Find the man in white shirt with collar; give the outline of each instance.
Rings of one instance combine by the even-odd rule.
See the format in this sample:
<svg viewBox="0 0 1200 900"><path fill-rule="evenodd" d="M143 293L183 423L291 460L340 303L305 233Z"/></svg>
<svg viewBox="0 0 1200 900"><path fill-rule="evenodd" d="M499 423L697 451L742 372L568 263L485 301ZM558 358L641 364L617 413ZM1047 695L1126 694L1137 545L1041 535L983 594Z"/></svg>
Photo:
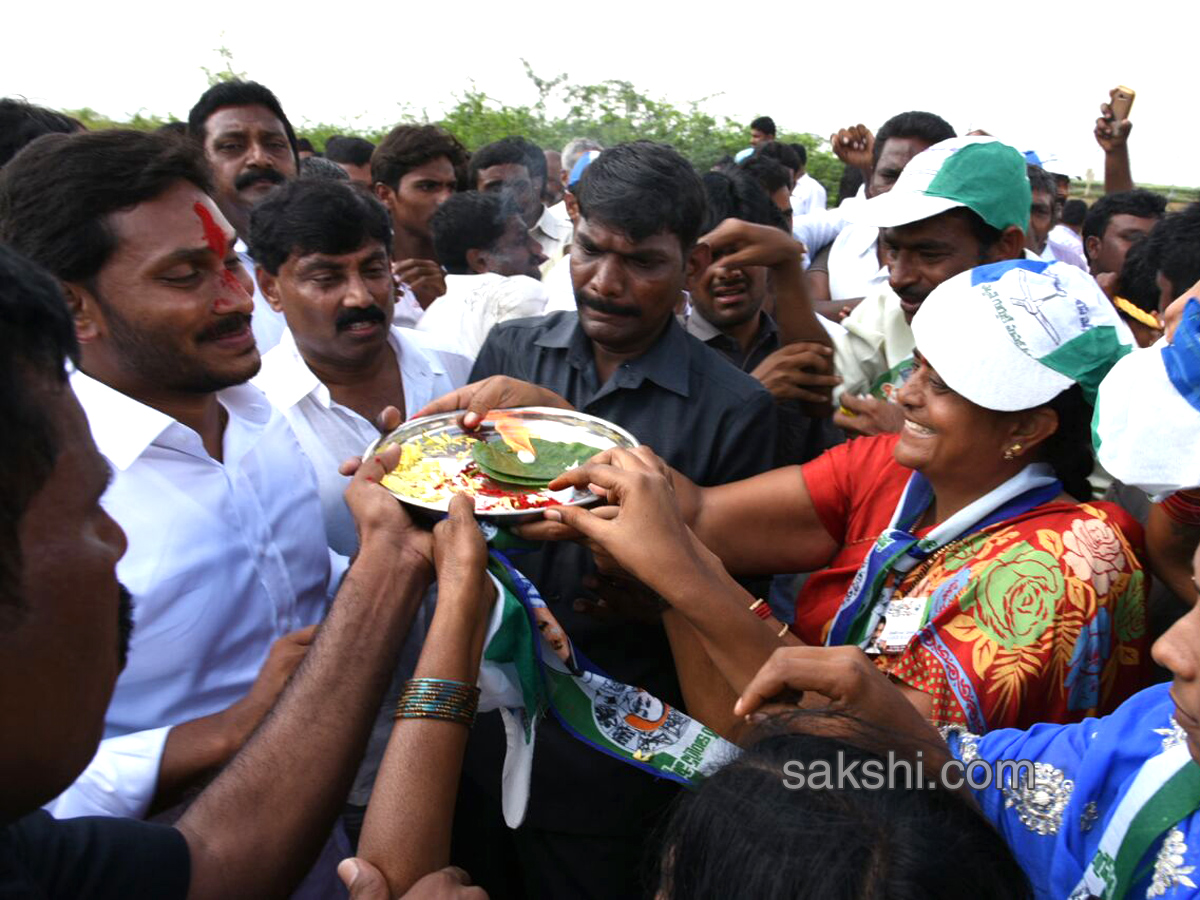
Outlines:
<svg viewBox="0 0 1200 900"><path fill-rule="evenodd" d="M564 248L571 240L572 229L569 223L549 212L542 202L541 195L547 172L544 154L540 148L522 137L507 137L480 148L471 157L468 178L469 185L476 190L487 192L507 192L513 197L531 234L541 246L547 265L554 264L563 254Z"/></svg>
<svg viewBox="0 0 1200 900"><path fill-rule="evenodd" d="M473 363L493 326L500 322L543 315L548 299L538 267L546 260L537 241L525 227L517 208L507 195L469 191L455 195L439 208L431 223L436 253L446 272L447 293L428 308L416 326L421 331L455 344Z"/></svg>
<svg viewBox="0 0 1200 900"><path fill-rule="evenodd" d="M349 556L357 550L357 534L343 497L349 478L338 473L339 463L362 452L379 433L374 423L385 407L395 406L406 419L433 400L464 385L472 362L432 336L391 325L395 293L390 270L391 230L386 209L374 198L340 182L295 181L276 192L253 211L251 232L259 286L273 308L284 314L288 325L278 346L264 356L262 368L253 382L286 417L315 468L329 543L336 552Z"/></svg>
<svg viewBox="0 0 1200 900"><path fill-rule="evenodd" d="M254 383L286 417L316 471L325 530L332 550L353 558L358 549L358 532L344 497L350 478L339 473L342 461L361 454L378 433L375 423L385 408L396 407L402 419L466 383L472 362L433 336L392 325L395 290L391 274L392 233L387 211L377 199L344 183L299 180L276 191L253 211L250 242L257 262L257 282L273 308L283 313L288 325L278 345L266 354ZM367 804L391 730L393 710L404 679L412 675L433 615L436 593L431 588L415 612L389 688L350 793L348 823L357 824Z"/></svg>
<svg viewBox="0 0 1200 900"><path fill-rule="evenodd" d="M206 90L188 114L188 134L202 146L212 172L215 190L213 196L223 214L239 236L235 248L247 271L253 272L254 264L247 247L251 209L274 187L297 175L299 163L295 133L278 100L268 88L257 83L234 80L220 82ZM252 289L254 308L252 328L260 353L264 353L277 343L284 327L283 318L273 311L256 289Z"/></svg>
<svg viewBox="0 0 1200 900"><path fill-rule="evenodd" d="M101 749L78 781L48 807L59 817L93 814L140 817L175 804L234 755L268 711L293 669L299 664L342 572L327 547L313 471L285 420L248 381L261 364L251 327L250 281L233 249L234 233L212 198L208 168L195 146L166 136L114 131L58 137L5 168L0 204L3 233L15 249L46 267L64 284L81 348L80 366L71 379L99 447L114 471L103 505L128 535L129 548L117 571L132 593L136 628L128 658L109 707ZM332 865L325 865L322 888L334 884Z"/></svg>
<svg viewBox="0 0 1200 900"><path fill-rule="evenodd" d="M807 150L802 144L795 143L789 145L799 158L800 165L790 199L794 216L804 215L824 211L827 205L827 192L823 185L806 172Z"/></svg>

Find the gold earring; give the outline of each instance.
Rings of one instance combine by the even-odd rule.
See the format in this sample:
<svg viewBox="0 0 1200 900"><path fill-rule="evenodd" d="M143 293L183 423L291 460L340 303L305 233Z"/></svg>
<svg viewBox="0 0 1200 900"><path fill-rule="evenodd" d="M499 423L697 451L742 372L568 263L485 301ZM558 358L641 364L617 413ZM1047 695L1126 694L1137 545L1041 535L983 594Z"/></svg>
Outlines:
<svg viewBox="0 0 1200 900"><path fill-rule="evenodd" d="M1004 460L1009 461L1014 460L1022 448L1021 443L1016 443L1005 451L1003 455Z"/></svg>

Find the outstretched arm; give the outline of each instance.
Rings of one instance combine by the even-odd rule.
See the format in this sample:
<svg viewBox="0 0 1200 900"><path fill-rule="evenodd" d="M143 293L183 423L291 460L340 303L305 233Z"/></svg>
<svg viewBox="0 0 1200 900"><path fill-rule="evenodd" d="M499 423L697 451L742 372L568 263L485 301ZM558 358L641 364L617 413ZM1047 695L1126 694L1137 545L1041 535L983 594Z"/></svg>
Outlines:
<svg viewBox="0 0 1200 900"><path fill-rule="evenodd" d="M241 751L177 823L188 842L192 860L190 897L203 898L286 896L315 859L343 803L408 627L432 576L430 536L413 525L397 501L377 483L398 462L398 447L360 466L346 495L359 530L360 550L310 648L270 714Z"/></svg>
<svg viewBox="0 0 1200 900"><path fill-rule="evenodd" d="M1105 103L1101 105L1101 117L1097 119L1094 131L1095 139L1105 153L1105 195L1134 189L1135 185L1132 178L1128 146L1128 139L1132 126L1130 119L1115 119L1111 103ZM1110 92L1110 101L1115 93L1116 89Z"/></svg>
<svg viewBox="0 0 1200 900"><path fill-rule="evenodd" d="M434 718L397 718L366 815L358 850L360 857L383 872L393 896L408 890L419 878L449 864L450 832L461 766L470 726ZM434 530L438 583L437 607L413 679L442 679L473 686L477 681L490 607L497 594L486 574L487 548L473 516L472 501L464 495L454 497L448 516Z"/></svg>

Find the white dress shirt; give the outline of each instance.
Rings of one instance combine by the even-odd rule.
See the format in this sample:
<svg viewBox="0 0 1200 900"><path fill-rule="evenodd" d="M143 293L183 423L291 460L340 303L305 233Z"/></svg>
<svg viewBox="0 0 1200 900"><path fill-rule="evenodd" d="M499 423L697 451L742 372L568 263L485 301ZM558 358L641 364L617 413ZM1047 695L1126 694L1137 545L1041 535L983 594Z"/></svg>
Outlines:
<svg viewBox="0 0 1200 900"><path fill-rule="evenodd" d="M828 260L828 270L830 298L833 302L868 297L887 287L889 276L888 268L879 264L877 252L879 229L874 226L850 222L839 234L832 244Z"/></svg>
<svg viewBox="0 0 1200 900"><path fill-rule="evenodd" d="M338 474L339 463L362 452L379 435L375 425L353 410L332 400L329 390L306 365L288 329L277 347L264 357L262 369L253 381L287 418L316 471L326 532L332 549L349 557L357 551L357 532L343 496L350 478ZM397 360L401 374L406 415L410 416L434 399L466 384L472 362L430 336L413 330L392 327L388 343ZM379 715L374 724L363 759L349 795L350 804L366 806L392 729L392 714L405 680L413 674L436 606L436 586L432 586L426 594L411 623Z"/></svg>
<svg viewBox="0 0 1200 900"><path fill-rule="evenodd" d="M563 255L564 247L572 240L573 226L568 216L565 220L543 205L543 211L537 223L530 229L530 233L538 242L547 259L543 266L543 272Z"/></svg>
<svg viewBox="0 0 1200 900"><path fill-rule="evenodd" d="M425 310L416 327L420 331L437 337L442 341L459 348L460 352L474 361L493 326L503 321L542 315L549 299L542 282L524 275L504 276L492 272L472 275L446 275L447 291Z"/></svg>
<svg viewBox="0 0 1200 900"><path fill-rule="evenodd" d="M1089 268L1084 251L1084 246L1081 238L1071 229L1062 223L1058 223L1049 231L1047 247L1051 249L1055 259L1075 265L1088 273Z"/></svg>
<svg viewBox="0 0 1200 900"><path fill-rule="evenodd" d="M253 302L254 306L251 323L252 330L260 354L264 354L277 344L286 324L283 314L273 309L259 288L256 275L256 265L245 242L239 238L235 244L235 250L254 283Z"/></svg>
<svg viewBox="0 0 1200 900"><path fill-rule="evenodd" d="M570 253L561 258L549 271L543 274L542 283L547 292L548 298L543 314L547 314L557 311L577 311L577 306L570 269Z"/></svg>
<svg viewBox="0 0 1200 900"><path fill-rule="evenodd" d="M129 548L117 566L117 575L133 594L135 624L126 668L120 675L106 716L104 738L95 759L71 788L46 807L57 817L96 815L144 816L154 795L162 751L170 727L226 709L247 694L276 638L322 619L332 586L344 571L344 560L336 568L327 549L313 469L283 417L250 385L233 386L217 395L229 418L223 437L223 463L209 457L196 431L78 371L70 381L86 413L97 447L113 466L113 480L101 501L125 532Z"/></svg>
<svg viewBox="0 0 1200 900"><path fill-rule="evenodd" d="M791 205L794 215L804 215L825 210L827 203L827 192L823 185L806 172L797 181L791 195Z"/></svg>
<svg viewBox="0 0 1200 900"><path fill-rule="evenodd" d="M264 357L262 368L252 382L286 418L316 472L325 530L330 546L338 553L351 557L357 550L357 532L343 496L350 479L339 474L338 466L348 458L361 456L368 444L380 435L375 425L355 411L332 400L330 392L303 360L290 330L285 330L278 346ZM473 362L432 336L408 329L391 327L388 342L398 361L403 385L405 412L409 417L432 400L465 385Z"/></svg>
<svg viewBox="0 0 1200 900"><path fill-rule="evenodd" d="M424 312L412 290L405 283L398 286L394 307L392 325L403 328L414 328Z"/></svg>

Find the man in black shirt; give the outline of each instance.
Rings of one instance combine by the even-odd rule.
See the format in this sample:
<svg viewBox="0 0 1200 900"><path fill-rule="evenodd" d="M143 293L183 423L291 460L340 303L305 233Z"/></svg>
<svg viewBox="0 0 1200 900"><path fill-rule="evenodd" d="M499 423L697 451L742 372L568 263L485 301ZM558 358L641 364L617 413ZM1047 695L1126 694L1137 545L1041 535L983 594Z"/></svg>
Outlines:
<svg viewBox="0 0 1200 900"><path fill-rule="evenodd" d="M604 151L585 171L576 189L580 213L571 253L571 274L578 311L500 324L493 329L476 362L471 381L505 375L553 391L579 410L616 422L702 484L713 485L765 471L772 463L777 425L771 396L760 384L685 332L673 316L687 279L709 266L710 247L698 241L706 203L700 178L683 158L666 146L637 141ZM467 868L492 897L637 897L642 891L640 868L657 814L674 794L673 786L585 747L548 719L539 728L526 821L516 832L507 832L499 818L498 796L505 737L497 715L481 716L468 747L453 860ZM536 585L579 649L613 678L641 687L674 706L683 703L666 635L658 617L616 619L583 614L577 601L597 585L589 552L574 544L554 544L514 560Z"/></svg>
<svg viewBox="0 0 1200 900"><path fill-rule="evenodd" d="M689 282L691 312L681 318L685 330L762 383L774 396L779 420L779 435L775 458L775 466L806 462L840 441L840 432L830 423L830 388L841 380L832 374L832 350L825 342L787 341L767 308L790 307L806 303L800 258L802 250L762 186L740 167L729 166L702 176L708 200L704 229L713 252L712 263ZM736 241L755 249L755 258L736 265L730 263Z"/></svg>
<svg viewBox="0 0 1200 900"><path fill-rule="evenodd" d="M46 273L0 244L0 461L0 735L0 898L215 898L284 896L311 866L341 808L412 614L432 576L432 537L416 528L377 480L398 460L395 451L363 465L346 496L362 534L362 547L304 660L263 724L174 827L116 818L54 819L38 809L72 783L92 757L102 736L106 709L127 649L132 620L128 594L117 582L116 565L126 548L125 534L99 503L111 473L91 437L86 417L67 380L66 363L79 357L72 318L57 283ZM227 281L226 254L196 249L189 257L199 290ZM91 249L103 258L119 242L103 229ZM0 209L8 199L0 177Z"/></svg>

